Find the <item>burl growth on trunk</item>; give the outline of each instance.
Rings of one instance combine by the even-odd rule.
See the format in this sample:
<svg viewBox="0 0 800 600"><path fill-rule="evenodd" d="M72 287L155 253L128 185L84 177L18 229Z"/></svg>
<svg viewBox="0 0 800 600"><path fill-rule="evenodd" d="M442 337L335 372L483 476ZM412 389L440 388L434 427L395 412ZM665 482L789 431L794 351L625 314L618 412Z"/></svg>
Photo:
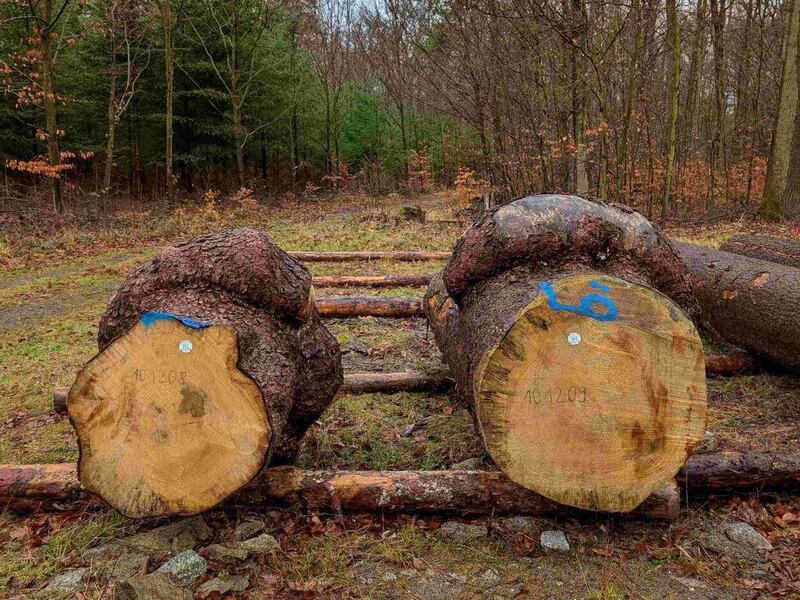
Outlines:
<svg viewBox="0 0 800 600"><path fill-rule="evenodd" d="M328 406L343 379L337 340L323 327L314 307L310 273L258 229L239 229L218 232L169 247L130 274L101 317L98 339L100 352L81 370L68 396L68 412L78 435L80 449L79 474L82 485L128 516L139 517L175 514L193 514L212 507L249 482L266 465L291 461L306 430Z"/></svg>
<svg viewBox="0 0 800 600"><path fill-rule="evenodd" d="M667 238L641 215L624 207L585 200L574 196L542 195L519 199L486 215L461 237L447 266L431 283L423 304L438 344L456 382L457 394L472 410L477 428L493 460L513 481L558 502L586 509L629 512L676 474L704 432L706 419L706 390L702 344L690 317L698 311L684 266Z"/></svg>

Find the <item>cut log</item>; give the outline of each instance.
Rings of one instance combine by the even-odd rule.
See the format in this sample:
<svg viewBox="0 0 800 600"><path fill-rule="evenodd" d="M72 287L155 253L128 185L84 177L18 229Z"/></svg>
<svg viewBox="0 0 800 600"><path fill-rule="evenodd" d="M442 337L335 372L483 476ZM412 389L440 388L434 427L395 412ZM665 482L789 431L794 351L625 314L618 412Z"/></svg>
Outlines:
<svg viewBox="0 0 800 600"><path fill-rule="evenodd" d="M736 254L777 263L796 268L800 268L800 241L757 235L735 235L721 245L720 250Z"/></svg>
<svg viewBox="0 0 800 600"><path fill-rule="evenodd" d="M368 373L346 374L340 391L357 394L362 393L385 392L383 393L432 391L448 389L453 385L448 372L444 371L425 372L415 371L391 373Z"/></svg>
<svg viewBox="0 0 800 600"><path fill-rule="evenodd" d="M257 229L221 231L170 247L131 273L110 303L100 322L98 337L101 352L82 369L68 395L67 408L79 438L79 471L82 484L129 517L196 514L212 507L249 482L267 463L278 464L293 459L305 430L329 404L342 380L339 344L321 324L314 307L310 273Z"/></svg>
<svg viewBox="0 0 800 600"><path fill-rule="evenodd" d="M695 282L696 295L702 309L700 317L703 325L729 342L752 353L765 361L796 371L800 371L800 336L796 335L800 327L800 269L717 250L681 243L675 243Z"/></svg>
<svg viewBox="0 0 800 600"><path fill-rule="evenodd" d="M503 473L491 471L308 471L288 466L269 468L235 496L235 501L252 505L286 505L301 504L308 509L356 512L401 512L470 515L517 514L540 515L575 514L574 510L547 499L512 482ZM73 464L41 464L37 465L0 465L0 507L21 511L59 508L78 501L99 505L97 498L83 492ZM634 518L671 521L678 517L681 497L674 481L657 490L630 515Z"/></svg>
<svg viewBox="0 0 800 600"><path fill-rule="evenodd" d="M759 364L754 357L747 353L743 352L738 352L729 354L720 354L706 353L705 360L706 374L710 376L731 376L744 374L753 372L759 370Z"/></svg>
<svg viewBox="0 0 800 600"><path fill-rule="evenodd" d="M748 453L724 452L692 456L677 476L678 483L692 494L711 495L727 495L742 492L765 492L792 491L800 489L800 453Z"/></svg>
<svg viewBox="0 0 800 600"><path fill-rule="evenodd" d="M548 499L513 482L500 471L397 471L389 472L327 471L307 471L291 467L280 467L272 470L267 478L249 490L251 497L261 493L266 502L291 505L300 504L311 510L328 510L354 512L408 512L466 516L511 514L524 515L549 515L568 514L575 515L578 511ZM661 486L631 513L632 518L673 521L678 517L681 497L674 481Z"/></svg>
<svg viewBox="0 0 800 600"><path fill-rule="evenodd" d="M420 287L427 286L432 278L432 274L418 274L416 275L389 275L367 276L318 276L313 278L313 285L319 288L332 287L370 287L374 288L393 287Z"/></svg>
<svg viewBox="0 0 800 600"><path fill-rule="evenodd" d="M403 262L409 262L439 260L446 260L450 258L450 252L434 251L379 251L371 252L367 251L361 252L324 252L302 251L293 251L288 254L300 262L340 262L386 260L391 260Z"/></svg>
<svg viewBox="0 0 800 600"><path fill-rule="evenodd" d="M379 296L327 296L316 298L315 302L316 308L320 316L326 318L351 318L368 316L390 318L410 318L423 316L421 298L410 296L385 297Z"/></svg>
<svg viewBox="0 0 800 600"><path fill-rule="evenodd" d="M470 515L507 513L514 514L550 512L566 512L570 510L518 485L498 471L306 471L283 465L265 470L233 498L238 502L253 504L264 502L290 504L304 502L310 507L330 507L350 511L376 511L437 512ZM676 478L678 486L689 490L689 496L724 495L754 492L767 493L800 490L800 454L760 453L732 453L691 456ZM101 502L80 485L74 463L58 464L0 465L0 509L20 510L74 508L76 502L102 506ZM663 498L671 498L668 484L632 514L661 518L656 515L674 514L672 509L665 510Z"/></svg>
<svg viewBox="0 0 800 600"><path fill-rule="evenodd" d="M679 471L694 445L703 437L706 421L706 389L702 343L688 315L697 311L686 270L666 237L639 214L626 209L569 196L543 195L518 200L488 213L462 236L447 267L430 284L424 303L432 331L455 380L457 394L472 411L485 447L495 462L513 481L560 503L587 509L614 512L629 512Z"/></svg>

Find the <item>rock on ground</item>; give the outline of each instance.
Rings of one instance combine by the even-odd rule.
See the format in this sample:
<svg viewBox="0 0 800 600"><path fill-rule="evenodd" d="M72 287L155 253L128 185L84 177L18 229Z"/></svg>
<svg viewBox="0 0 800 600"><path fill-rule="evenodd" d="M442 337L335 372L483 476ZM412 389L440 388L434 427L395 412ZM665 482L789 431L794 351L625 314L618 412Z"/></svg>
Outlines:
<svg viewBox="0 0 800 600"><path fill-rule="evenodd" d="M772 550L773 546L767 539L748 524L743 522L736 522L734 523L729 523L725 525L725 533L730 540L741 545L749 546L757 549Z"/></svg>
<svg viewBox="0 0 800 600"><path fill-rule="evenodd" d="M164 573L155 572L148 575L137 576L115 584L115 600L192 600L192 593L188 590L184 589L170 576Z"/></svg>
<svg viewBox="0 0 800 600"><path fill-rule="evenodd" d="M169 574L173 575L183 586L188 587L207 571L207 561L193 550L187 550L177 555L169 560L160 567L156 572Z"/></svg>
<svg viewBox="0 0 800 600"><path fill-rule="evenodd" d="M117 545L147 553L164 552L181 552L193 548L203 542L210 540L213 535L213 531L206 523L202 517L185 519L147 531L141 532L120 540L114 544L106 545L110 546Z"/></svg>
<svg viewBox="0 0 800 600"><path fill-rule="evenodd" d="M484 461L479 457L473 457L452 465L449 470L462 470L466 471L477 470L485 470Z"/></svg>
<svg viewBox="0 0 800 600"><path fill-rule="evenodd" d="M67 571L52 578L49 584L45 589L46 592L65 591L73 591L77 589L86 576L89 570L88 568L79 568Z"/></svg>
<svg viewBox="0 0 800 600"><path fill-rule="evenodd" d="M234 537L239 541L247 540L262 533L266 526L263 521L255 520L246 520L239 524L234 531Z"/></svg>
<svg viewBox="0 0 800 600"><path fill-rule="evenodd" d="M272 536L268 534L262 534L258 536L238 543L236 547L243 549L249 553L258 555L266 553L279 548L280 546L276 539Z"/></svg>
<svg viewBox="0 0 800 600"><path fill-rule="evenodd" d="M565 535L562 531L550 530L543 531L540 537L540 543L543 550L548 551L569 551L570 547Z"/></svg>
<svg viewBox="0 0 800 600"><path fill-rule="evenodd" d="M242 592L249 586L249 580L246 576L222 574L212 579L207 581L200 585L197 590L196 595L203 598L213 593L218 593L222 596L229 593Z"/></svg>
<svg viewBox="0 0 800 600"><path fill-rule="evenodd" d="M238 544L232 547L228 547L220 544L214 544L202 550L203 554L210 560L227 564L236 564L247 559L249 552Z"/></svg>
<svg viewBox="0 0 800 600"><path fill-rule="evenodd" d="M485 538L487 534L487 528L483 525L474 525L466 524L455 521L448 521L441 526L440 531L441 536L452 541L459 542L466 542Z"/></svg>

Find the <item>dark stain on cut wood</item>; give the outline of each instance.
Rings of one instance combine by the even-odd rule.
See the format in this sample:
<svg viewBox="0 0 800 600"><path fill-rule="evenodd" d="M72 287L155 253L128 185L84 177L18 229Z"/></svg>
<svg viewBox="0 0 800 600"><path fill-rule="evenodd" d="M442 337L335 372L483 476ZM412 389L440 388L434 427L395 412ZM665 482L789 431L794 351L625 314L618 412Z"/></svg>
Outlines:
<svg viewBox="0 0 800 600"><path fill-rule="evenodd" d="M207 396L203 391L189 385L184 385L181 389L182 400L179 407L180 414L189 414L193 417L198 418L204 416L206 413Z"/></svg>

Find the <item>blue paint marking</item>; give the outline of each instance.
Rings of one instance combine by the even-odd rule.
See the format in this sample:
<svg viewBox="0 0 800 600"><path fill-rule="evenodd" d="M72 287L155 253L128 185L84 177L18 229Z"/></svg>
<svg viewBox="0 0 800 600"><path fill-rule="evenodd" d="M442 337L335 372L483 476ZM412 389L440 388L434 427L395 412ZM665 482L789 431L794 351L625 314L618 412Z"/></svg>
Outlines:
<svg viewBox="0 0 800 600"><path fill-rule="evenodd" d="M202 329L211 326L211 322L202 321L188 317L173 314L164 312L147 312L141 316L140 320L143 326L146 328L158 321L163 320L176 320L188 327L194 329Z"/></svg>
<svg viewBox="0 0 800 600"><path fill-rule="evenodd" d="M618 315L618 310L613 300L599 294L588 294L582 298L579 305L571 305L559 303L551 282L547 281L539 284L540 289L544 292L548 299L548 304L553 310L560 311L567 311L586 316L601 321L613 321L617 319ZM609 293L609 289L606 285L594 280L589 283L591 287L605 293ZM605 312L598 312L593 309L594 304L599 304L605 307Z"/></svg>

